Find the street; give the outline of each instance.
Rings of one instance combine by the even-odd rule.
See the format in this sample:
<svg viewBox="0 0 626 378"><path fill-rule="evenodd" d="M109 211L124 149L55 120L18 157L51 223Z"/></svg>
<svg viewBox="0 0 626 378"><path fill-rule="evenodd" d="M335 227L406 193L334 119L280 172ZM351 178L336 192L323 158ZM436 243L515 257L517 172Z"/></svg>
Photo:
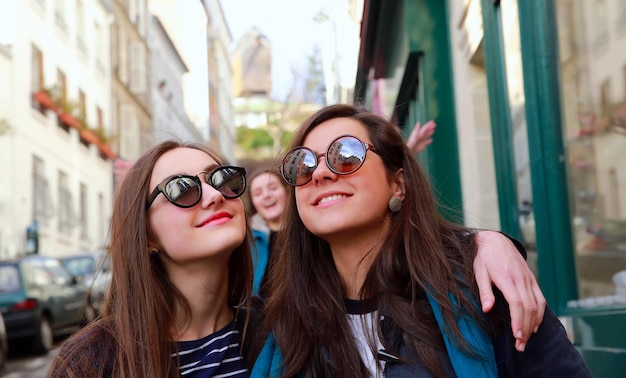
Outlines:
<svg viewBox="0 0 626 378"><path fill-rule="evenodd" d="M20 350L13 352L10 351L9 358L5 367L0 373L0 378L45 378L49 367L56 353L56 347L45 355L33 355ZM57 346L63 340L58 340L56 344Z"/></svg>

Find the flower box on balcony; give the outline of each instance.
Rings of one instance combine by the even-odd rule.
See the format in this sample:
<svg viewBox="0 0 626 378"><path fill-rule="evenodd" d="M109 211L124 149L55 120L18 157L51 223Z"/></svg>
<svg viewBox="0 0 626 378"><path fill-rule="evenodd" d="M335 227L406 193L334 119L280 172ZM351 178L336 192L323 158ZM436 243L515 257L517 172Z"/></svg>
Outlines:
<svg viewBox="0 0 626 378"><path fill-rule="evenodd" d="M69 113L60 113L58 117L59 118L59 122L70 127L75 128L79 130L81 129L81 124L79 120L71 114Z"/></svg>
<svg viewBox="0 0 626 378"><path fill-rule="evenodd" d="M59 106L52 98L49 93L41 90L33 93L33 100L37 103L44 109L48 109L54 112L58 111Z"/></svg>
<svg viewBox="0 0 626 378"><path fill-rule="evenodd" d="M98 147L99 147L100 152L100 156L104 159L114 160L117 156L116 155L111 149L109 146L103 143L100 143Z"/></svg>
<svg viewBox="0 0 626 378"><path fill-rule="evenodd" d="M94 145L98 146L102 143L101 142L97 134L91 130L89 129L84 129L80 131L80 137L81 143L82 143L87 146L90 144L94 144Z"/></svg>

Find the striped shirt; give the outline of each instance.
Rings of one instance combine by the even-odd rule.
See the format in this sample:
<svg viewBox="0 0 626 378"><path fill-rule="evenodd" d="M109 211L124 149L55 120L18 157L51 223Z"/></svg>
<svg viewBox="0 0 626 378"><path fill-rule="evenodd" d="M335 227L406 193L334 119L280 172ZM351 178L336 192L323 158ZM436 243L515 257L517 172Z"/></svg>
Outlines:
<svg viewBox="0 0 626 378"><path fill-rule="evenodd" d="M172 358L180 358L180 375L185 378L228 377L247 378L249 375L240 352L240 334L233 320L228 325L212 334L198 340L177 342L178 352L172 354Z"/></svg>

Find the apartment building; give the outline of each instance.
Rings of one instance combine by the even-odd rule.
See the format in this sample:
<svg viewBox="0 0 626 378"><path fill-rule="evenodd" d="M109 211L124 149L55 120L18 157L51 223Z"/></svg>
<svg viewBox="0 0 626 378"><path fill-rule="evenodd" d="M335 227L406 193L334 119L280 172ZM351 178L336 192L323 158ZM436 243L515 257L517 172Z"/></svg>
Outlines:
<svg viewBox="0 0 626 378"><path fill-rule="evenodd" d="M111 161L115 156L110 146L113 136L110 117L111 99L111 73L109 48L112 11L110 2L98 0L29 0L2 3L0 43L0 147L0 258L35 252L48 255L60 255L78 251L99 249L105 244L112 199L112 180ZM27 243L27 229L34 238Z"/></svg>
<svg viewBox="0 0 626 378"><path fill-rule="evenodd" d="M150 70L150 53L148 47L148 36L150 21L147 0L112 0L113 21L111 28L112 96L112 123L116 138L114 146L120 157L131 160L135 160L153 144L151 109Z"/></svg>

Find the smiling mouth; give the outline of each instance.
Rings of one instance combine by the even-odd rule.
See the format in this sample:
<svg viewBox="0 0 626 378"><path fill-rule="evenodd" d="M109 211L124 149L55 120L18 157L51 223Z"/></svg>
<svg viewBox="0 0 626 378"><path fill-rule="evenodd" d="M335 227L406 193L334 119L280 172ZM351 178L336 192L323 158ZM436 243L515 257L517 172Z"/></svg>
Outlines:
<svg viewBox="0 0 626 378"><path fill-rule="evenodd" d="M197 227L202 227L209 224L209 225L214 224L220 224L228 221L233 218L230 214L223 212L222 212L208 218L201 222Z"/></svg>
<svg viewBox="0 0 626 378"><path fill-rule="evenodd" d="M277 203L277 201L273 201L269 202L266 202L264 205L265 208L269 208L276 205Z"/></svg>
<svg viewBox="0 0 626 378"><path fill-rule="evenodd" d="M327 202L336 200L349 197L346 195L340 195L337 194L333 195L320 199L317 205L320 205Z"/></svg>

